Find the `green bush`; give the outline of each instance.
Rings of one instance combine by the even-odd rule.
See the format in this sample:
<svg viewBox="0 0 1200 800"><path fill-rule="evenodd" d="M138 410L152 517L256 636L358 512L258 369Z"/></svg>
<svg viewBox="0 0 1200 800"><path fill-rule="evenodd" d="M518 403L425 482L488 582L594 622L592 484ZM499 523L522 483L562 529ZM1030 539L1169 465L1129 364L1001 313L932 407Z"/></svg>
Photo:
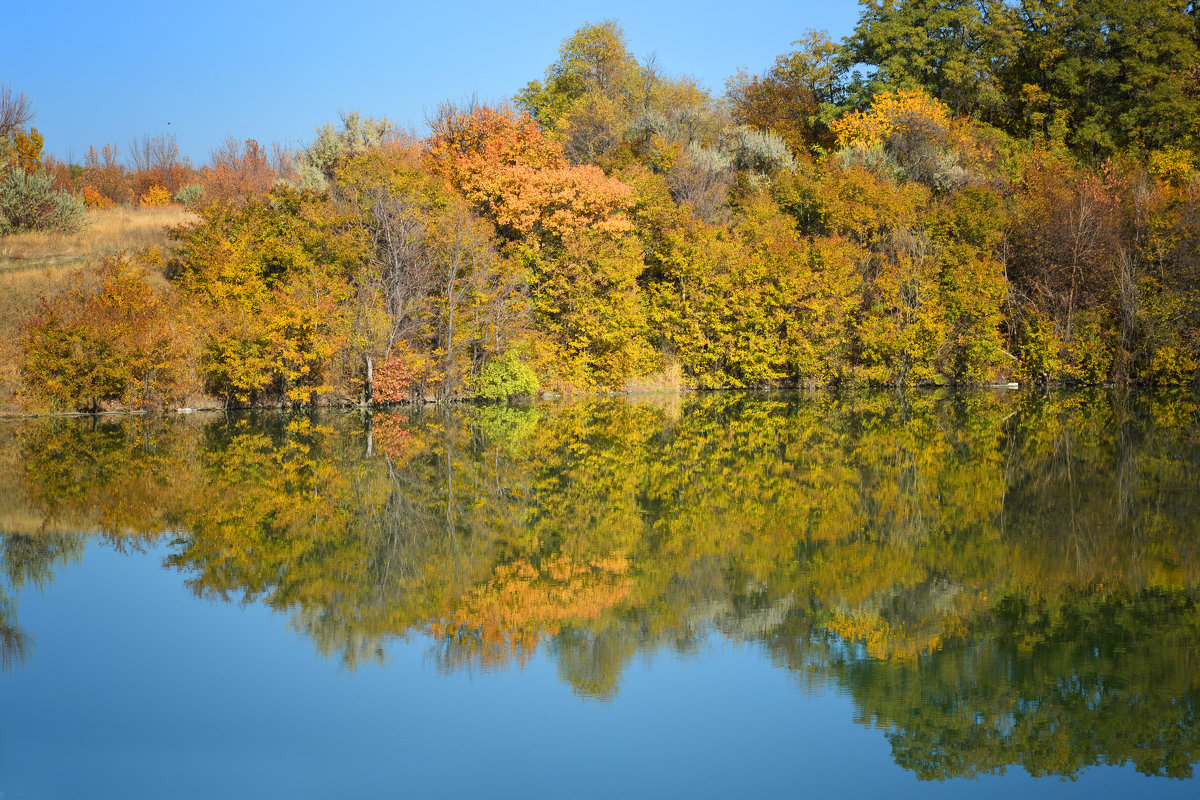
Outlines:
<svg viewBox="0 0 1200 800"><path fill-rule="evenodd" d="M485 366L476 380L476 397L487 400L505 400L517 396L531 396L537 393L539 386L538 379L532 368L522 361L512 350L500 358L492 361Z"/></svg>
<svg viewBox="0 0 1200 800"><path fill-rule="evenodd" d="M81 196L53 189L53 178L45 171L40 169L29 174L18 168L8 168L0 178L0 235L29 230L51 230L71 232L81 229L86 221L86 210Z"/></svg>

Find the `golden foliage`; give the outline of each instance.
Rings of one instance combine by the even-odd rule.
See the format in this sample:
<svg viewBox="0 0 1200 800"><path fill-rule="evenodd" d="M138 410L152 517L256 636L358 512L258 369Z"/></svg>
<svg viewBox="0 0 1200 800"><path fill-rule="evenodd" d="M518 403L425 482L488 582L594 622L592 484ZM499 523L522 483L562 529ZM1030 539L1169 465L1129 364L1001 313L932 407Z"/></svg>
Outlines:
<svg viewBox="0 0 1200 800"><path fill-rule="evenodd" d="M138 197L138 205L142 208L152 208L163 207L171 204L172 200L170 192L164 187L157 185L153 185Z"/></svg>

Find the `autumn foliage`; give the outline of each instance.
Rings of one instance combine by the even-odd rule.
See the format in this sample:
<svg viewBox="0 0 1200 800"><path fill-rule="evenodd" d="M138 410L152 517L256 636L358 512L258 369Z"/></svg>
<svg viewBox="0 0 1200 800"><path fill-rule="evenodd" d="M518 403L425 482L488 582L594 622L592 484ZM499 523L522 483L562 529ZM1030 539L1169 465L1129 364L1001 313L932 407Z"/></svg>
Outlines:
<svg viewBox="0 0 1200 800"><path fill-rule="evenodd" d="M115 146L89 151L82 170L55 167L54 180L79 187L93 209L111 202L165 203L186 178L185 201L202 216L198 226L177 232L165 273L168 290L195 321L196 382L224 403L392 402L520 395L536 389L569 394L661 385L754 388L827 384L891 386L1008 383L1189 383L1200 368L1200 181L1191 133L1149 124L1127 134L1143 148L1118 152L1102 114L1081 128L1055 102L1068 99L1039 84L1003 85L1004 76L946 73L898 56L903 41L879 32L911 30L924 12L907 2L870 9L853 39L842 45L811 31L762 75L735 77L720 101L690 81L633 58L615 21L586 25L566 40L544 77L518 92L517 105L445 104L434 113L425 139L400 134L390 122L346 114L343 132L328 126L299 154L268 153L253 139L227 141L198 172L180 156L171 136L155 135L131 143L132 170L119 163ZM960 9L969 36L1012 36L1007 54L1040 52L1012 18L985 20ZM929 46L968 72L984 62L930 33ZM848 51L882 67L869 80L844 71ZM1139 95L1123 99L1133 119L1159 100ZM1030 117L1015 128L997 111L1007 103ZM520 375L511 393L495 380Z"/></svg>
<svg viewBox="0 0 1200 800"><path fill-rule="evenodd" d="M373 396L376 401L382 403L398 403L409 399L413 388L414 373L408 359L398 353L393 353L386 358L375 369L373 388Z"/></svg>
<svg viewBox="0 0 1200 800"><path fill-rule="evenodd" d="M153 284L151 277L142 266L116 258L105 261L99 270L95 287L75 289L67 295L45 301L26 326L22 374L35 402L60 410L96 411L115 406L142 409L162 408L178 402L192 389L192 334L174 295Z"/></svg>
<svg viewBox="0 0 1200 800"><path fill-rule="evenodd" d="M456 608L428 627L431 635L468 641L485 667L494 667L516 659L520 661L532 655L543 641L558 634L565 625L586 625L625 600L633 587L627 559L619 554L580 563L564 553L536 565L526 561L496 567L492 580L460 599Z"/></svg>
<svg viewBox="0 0 1200 800"><path fill-rule="evenodd" d="M212 153L210 168L202 172L199 185L203 187L203 196L207 202L244 203L261 197L269 191L280 177L270 163L266 150L254 139L239 141L231 137Z"/></svg>

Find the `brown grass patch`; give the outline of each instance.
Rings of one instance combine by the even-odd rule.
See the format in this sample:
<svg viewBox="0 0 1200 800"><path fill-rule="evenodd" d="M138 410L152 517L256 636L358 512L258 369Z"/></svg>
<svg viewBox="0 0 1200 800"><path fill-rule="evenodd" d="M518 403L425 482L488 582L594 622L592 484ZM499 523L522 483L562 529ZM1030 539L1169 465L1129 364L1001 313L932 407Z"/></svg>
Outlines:
<svg viewBox="0 0 1200 800"><path fill-rule="evenodd" d="M199 220L195 214L178 205L156 208L117 207L112 209L90 211L88 228L77 233L27 232L0 238L0 274L17 271L56 269L95 262L104 256L132 249L140 249L156 245L162 247L167 244L166 228Z"/></svg>

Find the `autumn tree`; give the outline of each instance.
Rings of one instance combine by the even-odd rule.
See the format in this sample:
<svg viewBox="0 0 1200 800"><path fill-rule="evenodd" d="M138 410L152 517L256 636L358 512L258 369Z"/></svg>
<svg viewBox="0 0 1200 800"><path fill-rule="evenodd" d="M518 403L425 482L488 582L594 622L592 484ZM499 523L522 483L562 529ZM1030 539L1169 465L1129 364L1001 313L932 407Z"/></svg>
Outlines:
<svg viewBox="0 0 1200 800"><path fill-rule="evenodd" d="M882 91L865 111L853 111L832 122L831 127L842 163L894 164L897 177L918 181L935 190L948 191L970 182L980 182L989 176L986 162L987 148L981 146L968 122L955 116L948 106L922 90Z"/></svg>
<svg viewBox="0 0 1200 800"><path fill-rule="evenodd" d="M245 203L264 195L276 182L278 175L271 165L267 151L253 139L239 140L231 136L211 153L211 168L202 173L201 184L204 198L209 201L231 203Z"/></svg>
<svg viewBox="0 0 1200 800"><path fill-rule="evenodd" d="M132 190L135 197L140 196L153 187L161 187L172 195L187 182L193 171L189 160L180 153L175 133L154 133L130 140L128 155L130 166L134 173Z"/></svg>
<svg viewBox="0 0 1200 800"><path fill-rule="evenodd" d="M575 163L590 163L618 143L623 135L628 103L636 89L639 67L635 58L628 52L623 31L615 21L605 20L597 24L584 24L559 49L559 59L546 70L545 82L532 81L518 96L525 109L546 128L557 133L568 158Z"/></svg>
<svg viewBox="0 0 1200 800"><path fill-rule="evenodd" d="M113 203L127 203L134 199L132 180L120 158L120 151L115 143L104 144L100 150L90 145L84 156L83 168L79 181L86 197L101 197Z"/></svg>
<svg viewBox="0 0 1200 800"><path fill-rule="evenodd" d="M740 73L727 81L725 97L735 121L763 131L772 131L781 136L795 152L806 152L811 145L832 146L832 137L822 118L823 110L843 101L847 77L840 59L840 48L825 32L807 31L803 38L792 43L796 49L777 58L775 63L764 75L756 76Z"/></svg>
<svg viewBox="0 0 1200 800"><path fill-rule="evenodd" d="M690 78L670 78L652 58L641 64L629 51L623 31L615 21L584 24L561 44L558 60L547 67L544 81L531 81L515 96L521 108L540 124L552 139L560 143L568 160L574 164L624 164L630 156L627 139L645 113L664 115L688 129L688 137L679 140L684 147L694 138L708 144L720 128L710 96Z"/></svg>
<svg viewBox="0 0 1200 800"><path fill-rule="evenodd" d="M1029 375L1033 380L1060 377L1084 383L1097 383L1109 379L1115 353L1112 336L1115 319L1116 280L1124 223L1115 175L1105 176L1045 155L1033 160L1025 173L1025 191L1019 194L1012 236L1008 273L1016 294L1011 326L1025 357L1043 372Z"/></svg>
<svg viewBox="0 0 1200 800"><path fill-rule="evenodd" d="M114 405L126 408L155 409L179 402L193 389L193 344L191 328L173 293L154 284L144 264L111 257L100 266L97 286L77 289L45 301L26 325L23 341L22 375L29 392L29 406L59 410L97 411Z"/></svg>
<svg viewBox="0 0 1200 800"><path fill-rule="evenodd" d="M828 264L829 250L820 255L798 234L794 221L763 196L747 204L729 228L687 221L670 233L647 286L653 335L661 347L682 365L685 375L699 387L766 387L786 382L830 380L838 375L842 353L826 345L831 337L844 337L848 328L847 310L857 305L853 263ZM833 270L842 273L833 281Z"/></svg>
<svg viewBox="0 0 1200 800"><path fill-rule="evenodd" d="M433 123L427 156L435 171L446 178L477 210L493 221L504 242L505 253L529 270L534 320L551 348L538 357L564 385L614 387L646 367L642 304L636 280L643 266L638 242L629 235L630 188L593 166L569 166L560 145L546 138L532 119L509 109L482 107L467 111L445 106Z"/></svg>
<svg viewBox="0 0 1200 800"><path fill-rule="evenodd" d="M239 208L214 204L200 210L201 224L175 230L176 248L167 269L173 280L196 311L201 340L199 371L210 391L230 404L286 399L296 403L311 402L323 394L357 392L357 388L332 385L332 367L348 336L348 301L352 294L351 279L365 255L366 244L349 218L330 209L326 202L310 193L278 187L263 198Z"/></svg>
<svg viewBox="0 0 1200 800"><path fill-rule="evenodd" d="M375 149L346 163L338 175L334 193L358 218L372 246L367 266L356 278L359 302L357 333L365 357L379 360L381 371L402 370L413 395L443 398L461 396L469 391L471 380L490 358L499 358L523 332L528 311L522 270L495 250L493 225L475 215L467 201L450 191L442 179L431 173L419 147L392 145ZM378 319L375 333L370 328L373 317Z"/></svg>

